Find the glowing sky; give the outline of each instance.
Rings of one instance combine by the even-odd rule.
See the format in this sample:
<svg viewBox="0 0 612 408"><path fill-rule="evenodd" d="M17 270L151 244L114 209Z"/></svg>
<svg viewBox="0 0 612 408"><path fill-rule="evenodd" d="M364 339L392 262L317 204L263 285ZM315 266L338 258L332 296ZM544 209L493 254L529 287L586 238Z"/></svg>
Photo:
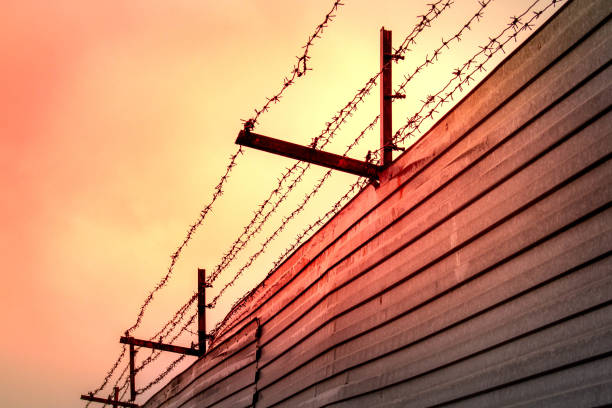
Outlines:
<svg viewBox="0 0 612 408"><path fill-rule="evenodd" d="M0 340L0 407L80 407L79 395L97 387L120 351L119 337L133 322L144 297L166 271L171 255L209 197L235 148L234 140L244 120L279 88L308 37L332 5L332 0L287 1L275 0L78 1L4 0L0 28L0 188L2 284L0 290L2 333ZM314 69L287 91L281 102L261 119L257 132L305 145L378 69L379 27L391 28L396 47L428 8L427 1L385 0L346 0L336 19L312 48L310 66ZM148 337L195 291L196 267L213 268L291 160L248 149L233 173L224 194L179 261L169 286L156 298L136 336ZM408 99L394 104L394 129L403 124L423 99L449 79L452 70L478 50L477 46L504 28L512 15L520 14L531 1L493 0L480 23L407 89ZM233 302L262 279L275 259L302 227L328 208L356 178L339 174L267 251L209 315L211 325L223 317ZM456 0L454 6L420 36L404 62L394 66L394 79L411 70L445 38L451 37L479 6L475 0ZM378 88L328 149L339 154L378 111ZM266 237L324 172L318 168L301 184L301 188L260 236ZM378 148L378 129L374 130L352 157L362 158L367 150ZM141 385L161 371L167 358L137 378ZM233 265L237 268L259 247L255 241ZM232 269L219 278L217 289L232 276ZM185 335L177 343L187 345L193 338ZM143 403L151 393L137 399Z"/></svg>

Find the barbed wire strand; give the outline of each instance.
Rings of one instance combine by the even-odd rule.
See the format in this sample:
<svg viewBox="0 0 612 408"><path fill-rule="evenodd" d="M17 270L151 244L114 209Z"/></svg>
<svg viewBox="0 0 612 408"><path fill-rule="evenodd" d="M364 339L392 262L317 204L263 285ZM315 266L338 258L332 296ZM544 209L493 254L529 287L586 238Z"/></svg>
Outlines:
<svg viewBox="0 0 612 408"><path fill-rule="evenodd" d="M532 17L525 22L521 21L541 0L535 0L523 13L518 16L511 16L511 22L497 36L490 38L487 44L479 47L481 50L476 53L466 62L458 68L453 71L451 79L439 90L435 94L431 94L427 96L419 110L407 120L406 124L399 128L395 133L393 137L393 143L397 144L402 142L407 138L414 135L419 129L423 122L427 119L433 118L437 108L450 100L453 100L454 92L463 90L463 85L469 85L476 73L486 71L485 64L492 59L494 55L500 51L505 53L504 46L510 41L514 39L516 41L518 36L521 32L533 29L532 23L551 7L554 7L564 0L551 0L547 6L538 11L533 11ZM460 82L450 91L445 91L457 80ZM503 42L499 41L508 31L512 31ZM467 73L465 71L470 69L471 65L474 67L471 72ZM476 60L482 56L485 58L480 61ZM422 114L426 109L428 109L428 113Z"/></svg>
<svg viewBox="0 0 612 408"><path fill-rule="evenodd" d="M279 91L271 97L267 99L266 103L259 109L255 109L255 115L249 119L244 121L244 125L245 129L253 129L258 122L259 117L264 113L268 111L272 105L278 103L286 89L295 83L296 79L305 75L312 68L308 68L307 63L310 59L309 52L311 47L316 39L321 38L321 34L328 25L336 16L333 14L344 4L337 0L333 4L330 11L326 14L323 20L315 29L308 39L303 47L304 51L302 55L296 58L297 62L293 67L289 76L284 78L283 83Z"/></svg>
<svg viewBox="0 0 612 408"><path fill-rule="evenodd" d="M135 369L135 373L139 372L143 369L149 364L156 360L162 353L162 351L156 350L152 350L152 354L143 360ZM197 316L197 312L194 312L190 318L183 326L178 333L175 334L170 340L171 345L178 337L180 337L184 332L189 331L187 327L194 323ZM157 378L142 389L137 390L137 395L142 393L149 389L154 385L161 381L171 370L165 370L167 371L165 375ZM125 373L126 374L129 367L127 364L115 385L116 387ZM128 389L126 388L129 384L129 378L126 377L120 389ZM137 350L143 349L142 347L138 347Z"/></svg>
<svg viewBox="0 0 612 408"><path fill-rule="evenodd" d="M171 363L165 370L152 381L147 385L137 390L137 394L141 394L145 392L155 385L162 381L175 367L178 364L188 355L184 354L176 360ZM195 318L197 317L197 313L194 313L181 330L174 337L171 341L176 340L182 333L186 331L187 327L195 322ZM141 363L138 369L138 371L142 370L150 361L146 362L146 360ZM162 353L159 351L158 355Z"/></svg>
<svg viewBox="0 0 612 408"><path fill-rule="evenodd" d="M104 378L102 384L89 394L94 395L103 390L112 376L117 367L120 363L126 353L126 347L127 346L123 345L122 350L119 356L111 367L111 368L107 373ZM88 401L85 406L87 407L90 405L91 401Z"/></svg>
<svg viewBox="0 0 612 408"><path fill-rule="evenodd" d="M215 188L212 198L208 205L201 210L198 218L190 227L185 238L178 248L171 256L171 262L167 272L146 298L138 313L136 321L127 331L128 335L140 326L145 310L153 298L155 293L165 285L171 276L175 265L182 251L186 246L199 226L202 224L206 216L210 211L214 203L223 193L223 187L228 178L231 171L236 164L237 157L244 152L241 145L234 154L230 157L230 161L226 168L226 171ZM292 76L284 80L283 85L280 91L266 102L260 110L256 110L256 115L247 121L254 125L261 114L268 111L271 103L277 103L280 99L285 90L295 82L296 77L304 76L309 69L307 66L307 62L310 58L308 54L313 43L316 38L321 38L321 33L336 16L332 14L343 4L337 0L333 4L332 9L326 15L323 21L316 27L314 32L307 41L302 56L297 57L297 62L292 71ZM120 356L105 377L101 386L91 393L94 395L103 390L125 354L125 346ZM86 407L90 406L88 401Z"/></svg>
<svg viewBox="0 0 612 408"><path fill-rule="evenodd" d="M487 0L483 1L478 1L480 8L472 15L469 20L460 27L462 28L447 40L441 39L441 45L432 52L431 59L428 54L427 54L423 63L415 68L412 74L405 76L403 81L397 88L395 92L397 94L402 93L405 89L406 85L420 72L425 68L435 62L442 53L444 48L450 49L449 45L454 40L457 42L461 41L461 37L466 30L470 30L474 21L479 22L482 17L483 17L485 8L494 0Z"/></svg>
<svg viewBox="0 0 612 408"><path fill-rule="evenodd" d="M485 70L483 65L491 59L494 54L501 50L505 53L503 49L504 45L508 43L511 39L516 39L517 35L523 30L532 29L530 24L535 20L550 7L554 7L556 4L561 2L561 0L552 0L546 7L538 12L534 12L532 18L520 26L520 19L525 16L528 12L539 1L535 1L524 13L517 17L513 16L511 21L506 29L495 38L490 38L489 42L486 46L482 47L480 52L461 67L453 72L454 76L453 80L457 78L461 79L462 71L469 68L472 65L476 63L475 59L477 55L484 55L485 59L452 90L443 97L438 96L448 88L450 82L440 91L432 96L430 95L424 102L423 106L420 111L407 121L408 126L399 129L394 136L394 142L402 142L407 136L402 134L403 130L412 127L414 132L426 118L433 117L436 108L447 101L448 98L452 98L453 93L457 90L462 90L461 85L465 83L469 85L469 81L473 79L472 76L478 71ZM461 33L466 29L469 29L469 25L475 17L478 20L481 15L479 11L454 37L447 41L442 40L443 45L435 50L431 60L426 59L425 63L417 68L413 74L405 78L404 84L400 85L400 90L403 90L404 86L421 69L425 66L429 65L431 61L436 59L443 47L448 45L448 42L454 39L460 40ZM172 257L171 269L182 250L189 240L191 235L204 218L201 213L200 220L193 225L188 232L187 236L179 248ZM96 392L101 391L125 354L125 347L123 347L122 353L107 375L101 387ZM304 204L316 193L323 183L331 173L329 170L319 182L315 188L313 194L307 194L303 203ZM427 115L421 116L423 109L434 101L437 96L439 102L431 109ZM250 258L249 262L242 268L232 282L235 280L244 269L248 268L252 262L263 250L260 250ZM301 204L289 217L285 218L280 229L281 231L289 220L304 207ZM160 380L178 364L185 356L182 356L170 365L166 371L162 374ZM503 43L499 41L502 35L510 29L514 29L514 33L510 35ZM215 193L219 192L219 196L222 192L222 184L229 172L227 170L226 173L217 187ZM241 149L232 157L228 170L235 165L235 160ZM171 319L158 333L162 332L170 326L175 327L171 323L175 320ZM150 295L144 303L150 302L155 291L159 290L158 285ZM489 4L491 0L478 2L481 4L481 10ZM186 304L175 314L175 318L179 314L183 314L186 309ZM264 244L264 246L274 238L280 230L277 230ZM218 196L213 195L213 201L204 209L209 211L212 204ZM330 212L324 216L319 218L313 225L318 225ZM416 122L410 120L416 117L420 122L417 126L410 124ZM289 251L286 251L275 264L279 263ZM298 236L296 242L300 242L300 236L304 237L307 233L303 233ZM307 68L305 62L308 58L304 57L304 72ZM353 185L349 191L353 190L354 186L358 185L359 181ZM214 299L214 305L222 292ZM258 115L267 110L267 108L261 110ZM336 207L335 204L331 211L332 213ZM190 304L193 302L193 298L187 303ZM142 316L139 314L138 324ZM146 387L140 391L142 392L146 391ZM296 180L302 179L300 175ZM307 231L312 228L308 228L303 231ZM445 4L449 5L452 3L448 2ZM316 145L316 140L312 143ZM346 197L346 193L341 199ZM181 331L175 338L183 332ZM165 284L164 279L161 281ZM337 1L334 6L339 3ZM130 329L134 330L134 326ZM169 276L164 277L169 279ZM431 7L435 9L434 5ZM410 42L405 43L409 44Z"/></svg>
<svg viewBox="0 0 612 408"><path fill-rule="evenodd" d="M369 180L365 178L359 178L356 182L352 184L346 193L334 204L330 210L311 224L301 233L296 237L294 243L284 251L282 255L276 261L267 276L273 273L276 269L296 247L300 245L304 238L306 238L311 231L319 227L338 211L343 205L368 184ZM248 292L236 301L232 306L229 313L222 320L217 323L215 328L209 333L214 337L219 331L229 320L236 313L245 305L247 300L258 287Z"/></svg>
<svg viewBox="0 0 612 408"><path fill-rule="evenodd" d="M403 90L407 83L415 77L425 67L436 61L443 47L448 48L449 43L455 38L459 42L464 31L470 29L471 25L474 21L479 21L483 15L483 11L492 0L487 1L479 1L480 8L461 28L456 34L447 41L442 40L442 44L439 48L435 49L431 59L426 55L426 61L415 69L413 73L405 79L398 89L398 91ZM495 38L496 41L506 32L510 29L515 30L504 43L500 43L495 52L502 50L504 45L512 39L516 39L519 32L528 28L531 29L530 24L551 6L554 7L561 0L551 0L550 4L542 10L534 13L533 17L521 27L519 27L522 17L530 11L538 1L534 3L521 15L511 17L512 21L502 33ZM331 210L308 227L298 236L293 244L288 248L284 252L274 264L272 270L275 270L290 252L298 246L302 240L314 227L322 224L324 219L339 208L339 203L343 201L353 189L363 181L359 180L350 187L348 192L333 206ZM232 314L232 312L247 296L237 301L232 308L229 314L215 327L214 332L218 331ZM213 307L227 287L232 285L239 275L244 271L244 267L239 270L234 278L221 291L213 301L212 303ZM379 155L381 148L374 152L375 157ZM251 266L251 258L245 266ZM468 76L463 82L467 82L470 80ZM316 191L321 185L320 183L315 188ZM272 238L276 235L276 231L271 237ZM490 44L495 40L490 39ZM478 65L481 70L483 65ZM468 62L463 66L469 66ZM308 200L310 195L306 195ZM284 228L284 223L280 228ZM268 244L268 239L264 244ZM253 256L258 256L259 252ZM459 85L456 89L460 89ZM423 106L427 106L426 102ZM487 60L491 58L490 55Z"/></svg>
<svg viewBox="0 0 612 408"><path fill-rule="evenodd" d="M194 299L197 299L197 293L183 305L179 309L168 323L164 327L149 338L150 342L158 339L161 343L172 332L178 323L183 318L185 313L193 303ZM150 355L144 359L140 366L136 367L135 371L137 372L144 368L148 364L156 360L161 354L159 351L152 349ZM122 388L129 384L129 378L126 377L129 367L129 361L124 367L124 368L115 382L114 387L117 387L122 380L124 381ZM142 350L140 346L135 350ZM171 344L176 338L176 337L171 340Z"/></svg>
<svg viewBox="0 0 612 408"><path fill-rule="evenodd" d="M302 170L295 180L301 180L301 176L309 169L310 163L301 169L299 161L282 175L276 188L272 190L269 196L259 205L259 209L244 229L241 235L237 238L208 278L207 283L211 284L245 246L247 242L257 234L270 216L286 198L292 187L281 196L267 213L260 219L261 215L273 196L278 195L283 183L297 168ZM311 143L310 147L317 147L318 142L323 138L323 145L318 148L322 149L331 140L342 123L355 112L359 103L370 93L383 69L367 80L365 84L341 110L327 123L325 128ZM399 56L408 51L407 44L414 44L416 38L425 28L430 26L432 21L453 4L451 1L440 0L435 3L431 4L428 12L423 15L419 16L419 20L412 30L406 37L397 52ZM325 138L326 133L330 135ZM441 8L437 7L442 4ZM257 222L257 226L253 227Z"/></svg>
<svg viewBox="0 0 612 408"><path fill-rule="evenodd" d="M318 192L332 173L332 170L328 170L311 191L305 195L302 201L290 215L284 218L281 224L261 245L259 250L253 254L243 266L236 272L231 280L226 284L224 286L212 300L208 307L215 307L219 299L228 288L234 284L237 279L241 276L243 272L249 268L252 264L265 250L269 244L271 242L284 230L291 220L297 216L305 207L306 205ZM375 126L378 120L378 115L374 121L367 125L366 127L355 140L347 149L344 156L349 153L352 148L358 144L365 134ZM299 180L300 179L296 179L296 185Z"/></svg>

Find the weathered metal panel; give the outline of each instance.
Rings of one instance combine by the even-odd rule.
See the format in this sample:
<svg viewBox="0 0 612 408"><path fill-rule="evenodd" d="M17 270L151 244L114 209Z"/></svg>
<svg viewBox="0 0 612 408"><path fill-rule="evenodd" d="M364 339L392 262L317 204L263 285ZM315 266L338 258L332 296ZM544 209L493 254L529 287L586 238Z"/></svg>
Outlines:
<svg viewBox="0 0 612 408"><path fill-rule="evenodd" d="M495 190L470 209L473 214L469 215L467 210L450 220L440 232L430 231L427 238L433 240L432 249L440 249L437 240L448 240L450 233L461 227L461 216L467 220L462 223L468 223L474 228L485 219L487 211L501 217L504 212L503 206L513 209L538 194L539 189L552 187L561 179L571 176L575 170L601 158L603 145L610 145L610 138L601 133L606 124L598 122L591 128L587 129L560 148L561 153L570 151L582 143L589 147L584 150L581 157L571 158L563 162L558 161L559 152L556 151L542 158L536 163L538 176L533 178L529 172L524 172ZM350 264L336 274L336 283L345 274L345 281L361 272L360 268L379 261L387 248L392 247L393 237L407 237L394 245L405 243L423 231L422 219L433 220L438 219L440 213L449 214L439 208L443 206L448 207L453 200L461 202L461 195L470 197L477 183L461 183L458 187L465 186L464 190L454 191L450 198L446 196L443 204L424 207L407 217L387 233L389 244L373 248L358 262ZM300 333L288 334L265 344L264 352L262 356L262 364L266 364L270 358L267 356L275 356L287 347L286 342L298 341L303 333L308 332L307 314L299 323L294 319L301 329ZM373 285L379 284L385 287L404 277L402 274L380 272L363 277L372 281L365 284L358 284L367 288L377 289ZM334 300L334 305L321 301L310 313L315 325L319 315L334 316L338 301ZM471 180L476 180L483 177L475 166ZM347 300L355 301L349 284ZM391 282L384 282L384 275L391 275ZM455 239L459 245L462 237L457 233ZM507 201L508 194L516 198L511 202ZM420 261L425 262L428 258L420 257ZM389 269L386 265L382 265L381 269ZM586 157L589 151L592 157ZM461 266L462 270L466 268L465 264ZM437 233L441 238L434 238ZM483 185L487 181L482 179ZM295 337L294 341L289 337ZM533 136L529 134L525 137ZM487 162L482 163L486 166Z"/></svg>
<svg viewBox="0 0 612 408"><path fill-rule="evenodd" d="M147 403L147 407L251 406L317 407L322 406L473 406L526 405L593 406L612 403L612 383L609 376L612 353L612 211L612 24L609 20L612 2L575 0L543 27L430 131L381 174L381 186L366 188L263 283L241 309L230 317L211 344L211 353L181 374ZM261 338L254 323L246 329L244 325L256 318L261 325Z"/></svg>
<svg viewBox="0 0 612 408"><path fill-rule="evenodd" d="M173 379L144 405L145 408L152 407L175 408L189 405L192 400L202 394L217 394L219 387L215 387L233 374L248 367L255 367L257 352L257 345L258 325L257 321L251 321L238 330L236 335L219 345L197 361L191 366ZM252 369L251 384L255 379L254 368Z"/></svg>

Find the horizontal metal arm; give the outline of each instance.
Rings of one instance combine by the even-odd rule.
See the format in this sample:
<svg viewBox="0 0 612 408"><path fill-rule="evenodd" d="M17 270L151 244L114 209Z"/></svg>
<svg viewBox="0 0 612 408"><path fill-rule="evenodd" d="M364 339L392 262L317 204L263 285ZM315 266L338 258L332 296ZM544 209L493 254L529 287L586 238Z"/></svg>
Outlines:
<svg viewBox="0 0 612 408"><path fill-rule="evenodd" d="M364 177L377 180L380 168L374 164L327 152L272 138L254 133L241 130L236 140L237 145L238 144L295 159L326 167Z"/></svg>
<svg viewBox="0 0 612 408"><path fill-rule="evenodd" d="M134 408L139 408L139 405L132 403L128 402L116 401L112 399L108 399L96 397L88 395L81 395L81 399L83 400L101 403L112 405L115 405L123 407Z"/></svg>
<svg viewBox="0 0 612 408"><path fill-rule="evenodd" d="M185 354L195 356L200 356L200 351L192 348L178 346L166 344L144 340L137 339L130 337L120 337L120 343L127 344L131 344L136 346L149 348L159 350L172 352L181 354Z"/></svg>

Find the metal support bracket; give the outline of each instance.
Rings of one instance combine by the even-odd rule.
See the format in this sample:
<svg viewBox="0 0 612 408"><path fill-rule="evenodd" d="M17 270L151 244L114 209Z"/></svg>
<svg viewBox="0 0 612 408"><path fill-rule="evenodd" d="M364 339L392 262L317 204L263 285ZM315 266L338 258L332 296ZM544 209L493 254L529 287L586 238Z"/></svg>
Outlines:
<svg viewBox="0 0 612 408"><path fill-rule="evenodd" d="M356 175L377 180L379 176L380 167L374 164L327 152L272 138L258 134L249 131L241 130L236 140L237 144L258 149L264 151L326 167Z"/></svg>
<svg viewBox="0 0 612 408"><path fill-rule="evenodd" d="M178 346L145 340L138 339L131 337L120 337L120 343L132 345L142 347L171 352L195 356L199 356L200 354L199 350L192 348Z"/></svg>
<svg viewBox="0 0 612 408"><path fill-rule="evenodd" d="M134 403L119 401L112 399L107 399L103 398L95 397L92 395L81 395L80 399L87 401L119 406L122 407L135 408L139 408L139 405L138 405Z"/></svg>

